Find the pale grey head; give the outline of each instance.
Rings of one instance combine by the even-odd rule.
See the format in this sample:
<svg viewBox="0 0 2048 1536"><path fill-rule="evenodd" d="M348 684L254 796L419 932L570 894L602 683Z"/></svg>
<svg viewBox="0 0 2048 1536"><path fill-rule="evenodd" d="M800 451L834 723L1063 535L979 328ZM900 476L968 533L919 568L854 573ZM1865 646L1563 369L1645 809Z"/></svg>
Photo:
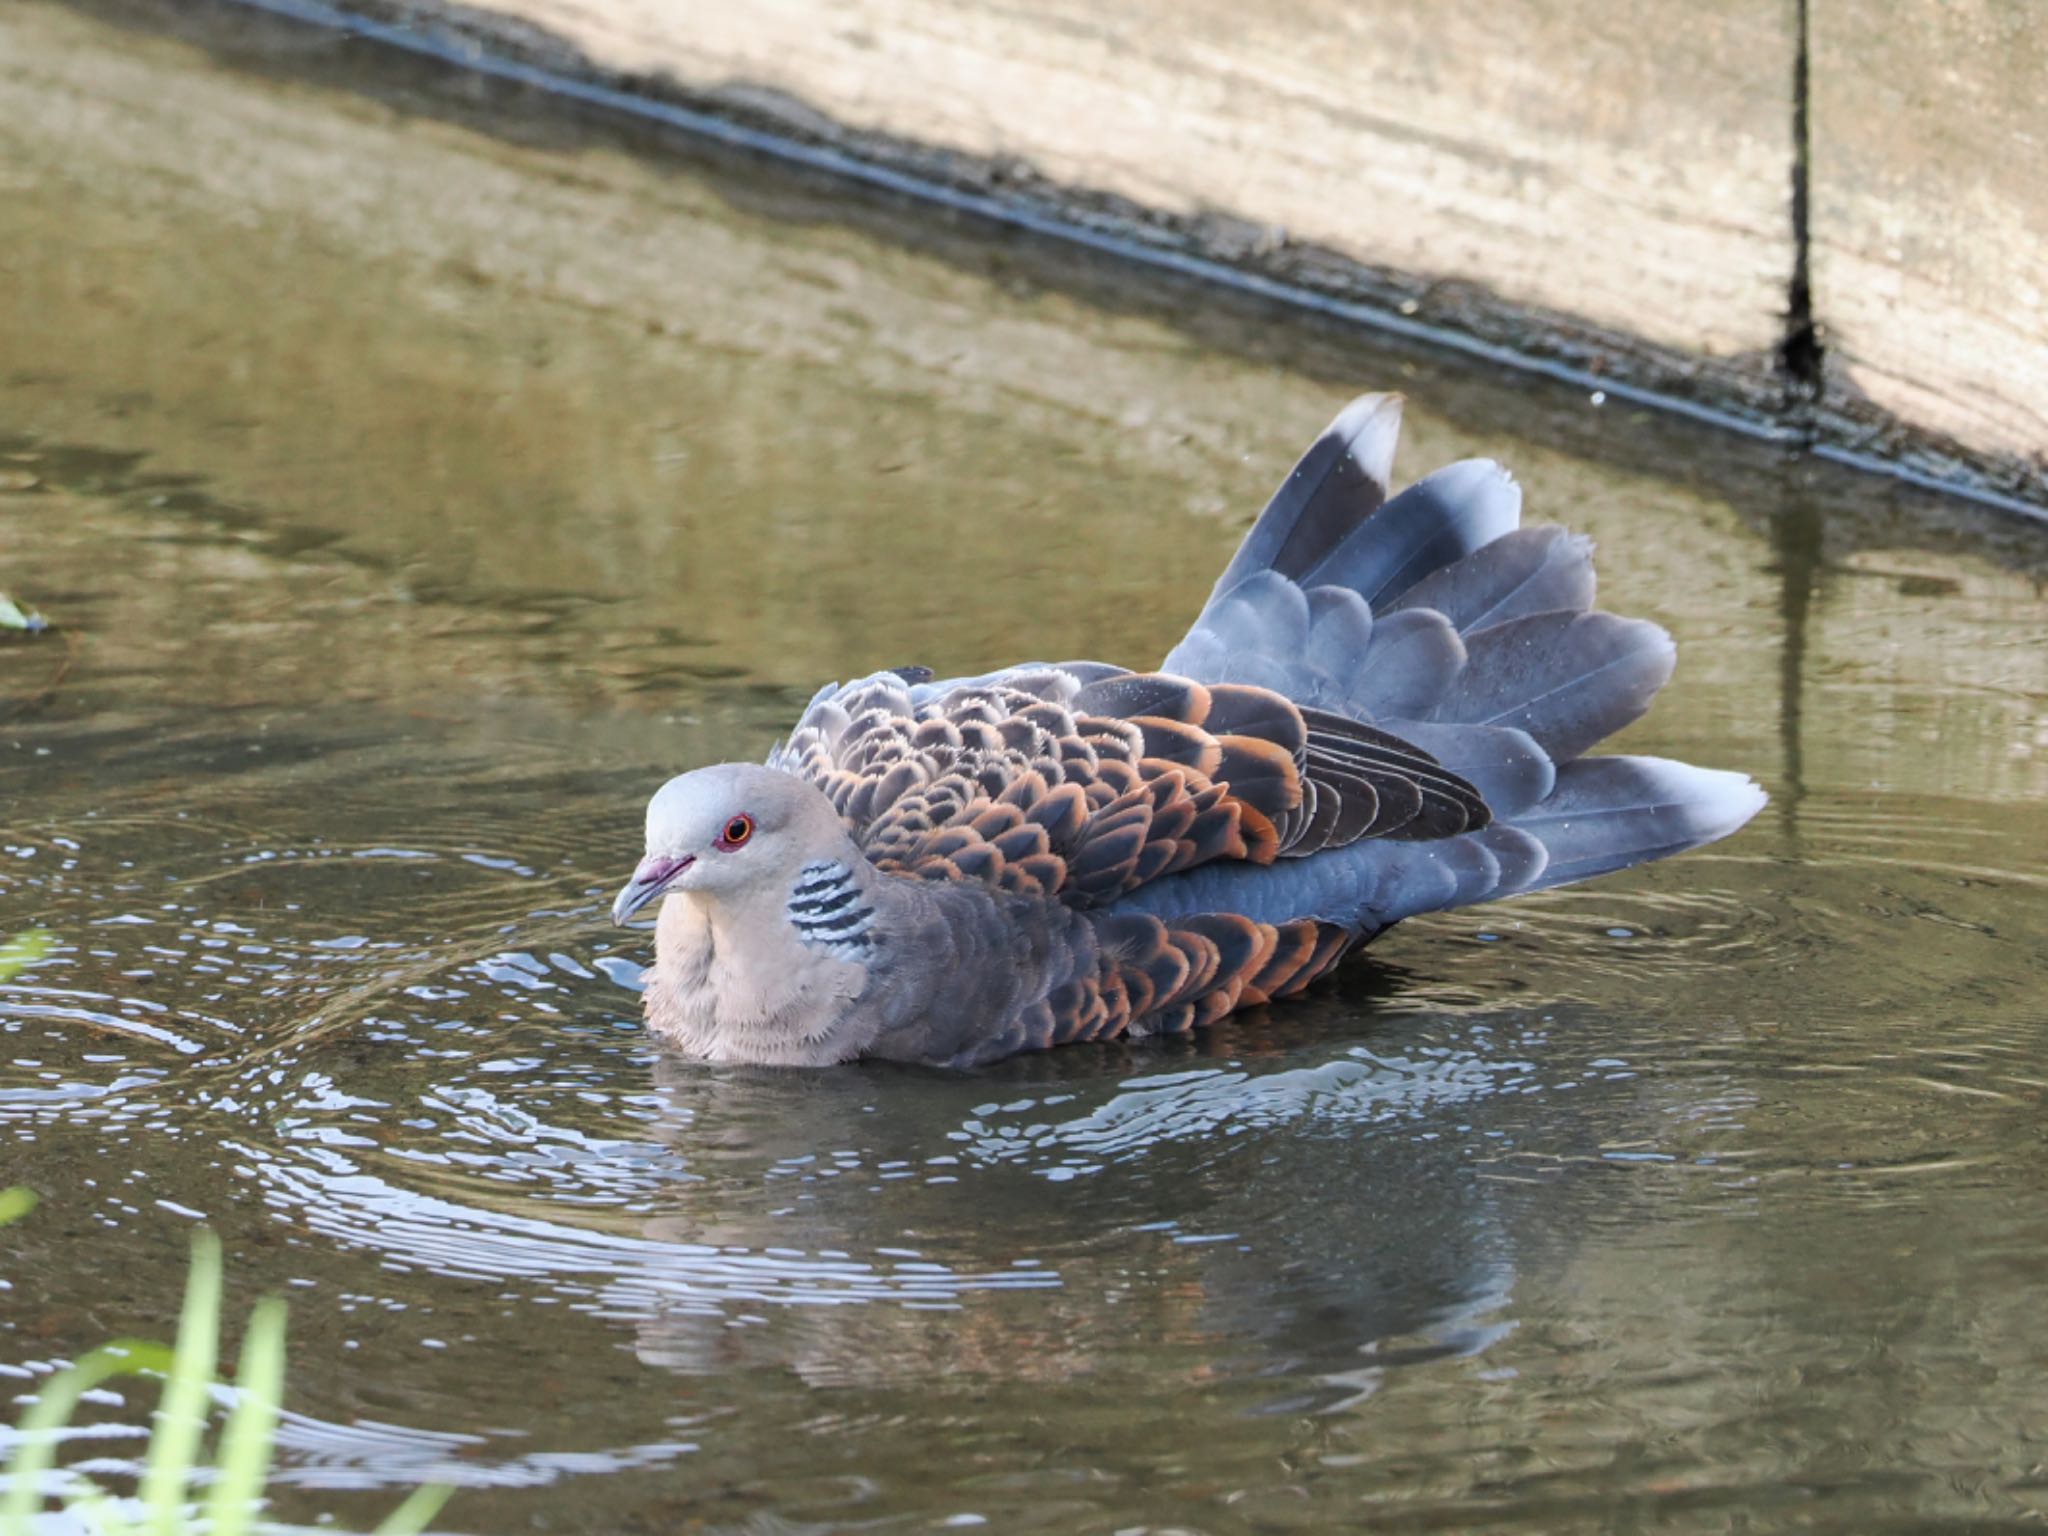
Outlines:
<svg viewBox="0 0 2048 1536"><path fill-rule="evenodd" d="M837 815L819 789L784 772L750 764L720 764L682 774L666 782L648 803L644 857L613 903L613 920L621 923L645 905L674 890L733 895L753 889L786 890L792 877L805 863L837 853L847 841Z"/></svg>

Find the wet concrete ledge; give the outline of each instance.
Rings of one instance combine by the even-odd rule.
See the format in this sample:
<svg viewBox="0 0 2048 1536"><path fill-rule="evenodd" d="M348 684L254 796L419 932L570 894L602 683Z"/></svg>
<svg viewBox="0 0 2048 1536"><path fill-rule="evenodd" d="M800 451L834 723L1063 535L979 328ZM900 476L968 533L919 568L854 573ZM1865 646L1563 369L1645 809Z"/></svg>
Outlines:
<svg viewBox="0 0 2048 1536"><path fill-rule="evenodd" d="M1858 19L1854 0L1751 0L1707 11L1643 0L1623 12L1526 4L1433 6L1426 20L1309 0L1274 8L1050 0L1023 13L978 0L786 0L732 14L647 0L229 0L415 51L998 221L1630 398L1717 419L1746 432L2039 516L2048 514L2048 193L2014 153L2048 141L2048 110L2026 87L2028 58L2048 66L2048 44L1986 12L1926 4Z"/></svg>

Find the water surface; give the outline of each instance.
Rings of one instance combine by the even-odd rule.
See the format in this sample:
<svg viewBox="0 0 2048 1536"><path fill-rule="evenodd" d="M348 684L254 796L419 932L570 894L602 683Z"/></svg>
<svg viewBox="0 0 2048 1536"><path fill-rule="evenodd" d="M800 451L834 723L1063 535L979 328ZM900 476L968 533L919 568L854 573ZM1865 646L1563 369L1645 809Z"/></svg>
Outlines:
<svg viewBox="0 0 2048 1536"><path fill-rule="evenodd" d="M109 1335L169 1330L191 1227L223 1232L237 1301L284 1289L294 1351L280 1512L368 1523L417 1480L456 1481L450 1530L920 1530L979 1521L1004 1531L2027 1529L2048 1514L2048 1199L2048 874L2048 608L2027 536L1643 417L1307 329L724 165L703 165L432 77L227 31L169 38L121 12L30 3L0 13L0 583L61 627L0 648L0 930L47 927L53 953L0 992L0 1173L45 1197L0 1243L0 1371L10 1398ZM1191 1043L1065 1051L962 1076L870 1067L799 1076L664 1062L635 1022L644 938L605 923L650 788L681 767L761 753L820 679L910 661L962 672L1052 650L1144 665L1165 651L1290 457L1355 388L1394 384L1412 396L1402 475L1475 452L1511 463L1533 509L1599 539L1604 602L1674 630L1679 675L1627 745L1756 773L1775 800L1750 831L1699 855L1538 899L1407 924L1308 1002L1237 1019ZM133 1463L149 1395L100 1401L75 1451L106 1469Z"/></svg>

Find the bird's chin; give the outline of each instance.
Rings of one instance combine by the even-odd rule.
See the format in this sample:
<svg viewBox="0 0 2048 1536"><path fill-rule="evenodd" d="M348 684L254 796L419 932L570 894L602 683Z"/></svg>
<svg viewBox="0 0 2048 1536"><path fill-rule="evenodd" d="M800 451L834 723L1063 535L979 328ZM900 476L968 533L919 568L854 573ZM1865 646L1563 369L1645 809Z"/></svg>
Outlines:
<svg viewBox="0 0 2048 1536"><path fill-rule="evenodd" d="M671 859L649 855L636 869L633 876L620 891L612 906L612 921L623 926L633 914L677 886L678 882L695 863L694 855Z"/></svg>

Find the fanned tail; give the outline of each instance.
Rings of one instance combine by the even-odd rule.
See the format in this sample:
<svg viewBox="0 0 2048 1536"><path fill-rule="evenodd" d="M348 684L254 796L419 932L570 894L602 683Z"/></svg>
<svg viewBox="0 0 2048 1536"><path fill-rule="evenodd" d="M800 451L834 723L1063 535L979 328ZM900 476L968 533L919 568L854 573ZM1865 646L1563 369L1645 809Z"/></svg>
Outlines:
<svg viewBox="0 0 2048 1536"><path fill-rule="evenodd" d="M1672 674L1676 649L1661 627L1596 611L1591 541L1556 527L1520 528L1521 490L1491 461L1454 463L1390 497L1387 486L1401 402L1397 396L1364 396L1342 411L1273 496L1164 669L1209 684L1247 682L1404 739L1479 791L1493 819L1486 830L1400 844L1366 840L1268 870L1216 868L1176 878L1141 903L1158 914L1227 909L1270 923L1309 915L1371 931L1409 915L1581 880L1697 847L1738 830L1765 804L1764 792L1744 776L1646 757L1585 757L1586 752L1639 717Z"/></svg>

